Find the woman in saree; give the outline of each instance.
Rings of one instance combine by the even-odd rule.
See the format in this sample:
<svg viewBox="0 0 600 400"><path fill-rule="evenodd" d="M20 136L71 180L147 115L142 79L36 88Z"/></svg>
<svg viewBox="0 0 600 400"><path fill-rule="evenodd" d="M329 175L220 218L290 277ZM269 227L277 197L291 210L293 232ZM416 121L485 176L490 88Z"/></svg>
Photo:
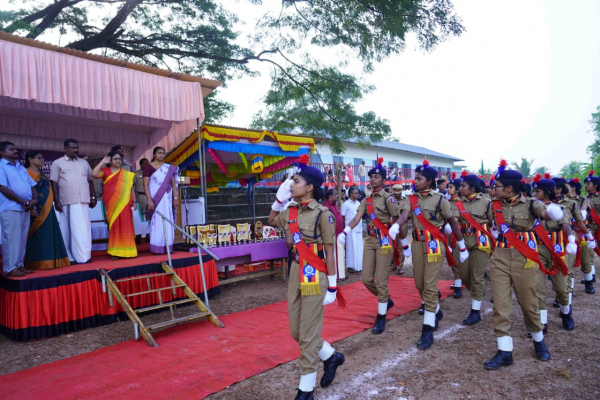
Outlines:
<svg viewBox="0 0 600 400"><path fill-rule="evenodd" d="M173 207L177 205L177 189L174 178L177 172L177 167L164 163L165 151L162 147L155 147L153 150L153 157L150 163L145 166L143 172L144 191L148 200L148 212L151 219L150 234L150 252L157 254L165 254L167 250L165 246L169 245L169 251L173 253L174 227L167 223L165 237L165 230L163 226L163 219L155 211L159 212L173 222Z"/></svg>
<svg viewBox="0 0 600 400"><path fill-rule="evenodd" d="M69 259L61 233L57 217L53 205L53 194L49 178L39 170L44 164L44 159L40 151L33 150L26 153L25 166L31 178L37 182L35 188L38 194L38 206L31 210L31 222L28 234L25 261L26 270L43 270L59 268L70 265Z"/></svg>
<svg viewBox="0 0 600 400"><path fill-rule="evenodd" d="M103 179L103 201L106 212L106 217L109 228L108 254L112 255L112 260L137 257L132 209L137 209L137 203L133 191L133 181L135 174L122 168L123 160L122 156L116 151L112 151L92 170L92 178Z"/></svg>

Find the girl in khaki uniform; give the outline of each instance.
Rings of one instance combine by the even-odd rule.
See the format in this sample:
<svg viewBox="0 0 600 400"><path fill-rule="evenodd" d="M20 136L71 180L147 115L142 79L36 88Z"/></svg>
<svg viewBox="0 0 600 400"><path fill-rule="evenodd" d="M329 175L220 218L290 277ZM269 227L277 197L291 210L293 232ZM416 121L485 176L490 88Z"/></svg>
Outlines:
<svg viewBox="0 0 600 400"><path fill-rule="evenodd" d="M573 228L578 233L580 260L580 264L574 266L576 267L581 266L581 272L585 275L589 273L591 277L589 285L590 292L588 292L588 285L586 285L586 291L589 295L595 292L593 285L595 282L595 267L593 263L593 259L594 253L588 245L586 235L582 233L579 224ZM581 195L582 184L578 178L573 178L567 182L566 187L568 191L567 198L576 203L581 213L584 225L586 225L588 219L589 201L587 198ZM585 284L587 279L583 278L580 284ZM557 303L554 307L558 307Z"/></svg>
<svg viewBox="0 0 600 400"><path fill-rule="evenodd" d="M459 261L460 250L456 242L456 239L452 236L452 232L450 227L447 223L445 227L445 232L447 236L449 246L452 250L452 255L456 264L456 266L452 268L454 280L454 284L450 288L454 290L453 297L457 299L462 297L462 280L460 274ZM456 172L452 172L451 179L448 183L447 188L447 198L451 206L453 216L456 221L458 221L459 215L459 211L455 204L457 202L461 200L459 191L461 180L456 177Z"/></svg>
<svg viewBox="0 0 600 400"><path fill-rule="evenodd" d="M286 229L286 239L295 256L290 269L288 292L288 312L291 335L299 343L301 351L300 359L301 377L296 400L313 400L319 359L324 361L324 374L320 383L322 387L327 387L333 382L337 368L343 364L346 358L340 353L335 351L321 336L324 312L323 306L334 302L337 294L336 269L334 258L335 230L335 219L328 209L316 202L322 194L323 174L317 169L307 165L309 157L301 156L299 166L300 172L294 175L291 182L284 182L278 191L276 199L269 217L269 224ZM284 205L290 197L297 200L284 209ZM339 298L340 306L343 298ZM317 259L313 260L316 253Z"/></svg>

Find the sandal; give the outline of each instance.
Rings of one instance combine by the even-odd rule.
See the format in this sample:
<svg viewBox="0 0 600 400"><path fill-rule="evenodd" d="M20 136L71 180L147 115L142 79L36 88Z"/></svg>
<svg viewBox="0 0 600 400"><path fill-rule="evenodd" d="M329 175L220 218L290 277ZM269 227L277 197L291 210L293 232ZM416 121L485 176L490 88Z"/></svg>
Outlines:
<svg viewBox="0 0 600 400"><path fill-rule="evenodd" d="M401 268L398 268L398 270L396 272L397 275L403 275L404 272L403 271Z"/></svg>
<svg viewBox="0 0 600 400"><path fill-rule="evenodd" d="M395 271L397 268L396 264L395 266L394 264L391 268L391 271Z"/></svg>
<svg viewBox="0 0 600 400"><path fill-rule="evenodd" d="M17 268L15 269L14 269L5 275L9 276L7 277L22 277L26 275L27 274L21 271Z"/></svg>
<svg viewBox="0 0 600 400"><path fill-rule="evenodd" d="M119 260L120 258L121 257L113 256L112 255L111 260Z"/></svg>
<svg viewBox="0 0 600 400"><path fill-rule="evenodd" d="M23 267L18 267L17 269L22 272L26 274L31 274L35 272L32 270L27 269Z"/></svg>

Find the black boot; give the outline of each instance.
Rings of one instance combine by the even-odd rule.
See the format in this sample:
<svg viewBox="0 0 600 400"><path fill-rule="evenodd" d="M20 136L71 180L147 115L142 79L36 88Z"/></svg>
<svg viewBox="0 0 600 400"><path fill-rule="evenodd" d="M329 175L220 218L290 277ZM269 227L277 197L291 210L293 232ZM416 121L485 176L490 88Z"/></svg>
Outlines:
<svg viewBox="0 0 600 400"><path fill-rule="evenodd" d="M441 309L436 313L435 318L435 324L434 331L436 331L437 330L439 326L439 322L443 319L443 313Z"/></svg>
<svg viewBox="0 0 600 400"><path fill-rule="evenodd" d="M375 334L381 334L385 330L386 320L386 315L384 315L378 314L376 318L375 325L372 329L372 333Z"/></svg>
<svg viewBox="0 0 600 400"><path fill-rule="evenodd" d="M587 294L595 294L595 290L593 285L593 281L585 281L585 290Z"/></svg>
<svg viewBox="0 0 600 400"><path fill-rule="evenodd" d="M563 314L565 313L560 312L560 316L562 320L563 326L565 329L569 331L574 329L574 321L572 315L572 309L570 306L569 313L567 314Z"/></svg>
<svg viewBox="0 0 600 400"><path fill-rule="evenodd" d="M544 340L540 342L533 341L534 345L535 352L537 357L540 361L549 361L550 359L550 354L545 344Z"/></svg>
<svg viewBox="0 0 600 400"><path fill-rule="evenodd" d="M324 373L320 382L321 387L325 388L331 385L335 377L338 366L339 368L345 361L344 355L336 351L329 359L323 361L324 365Z"/></svg>
<svg viewBox="0 0 600 400"><path fill-rule="evenodd" d="M453 283L450 287L451 290L455 289L455 285Z"/></svg>
<svg viewBox="0 0 600 400"><path fill-rule="evenodd" d="M596 282L595 275L594 273L592 276L592 278L591 282L594 283ZM582 279L580 283L583 284L585 284L586 280L585 282L585 279Z"/></svg>
<svg viewBox="0 0 600 400"><path fill-rule="evenodd" d="M442 297L441 293L438 289L438 299Z"/></svg>
<svg viewBox="0 0 600 400"><path fill-rule="evenodd" d="M433 343L433 334L434 328L429 325L423 325L421 338L419 340L417 344L417 348L423 350L429 349Z"/></svg>
<svg viewBox="0 0 600 400"><path fill-rule="evenodd" d="M314 400L314 391L306 392L304 392L299 389L298 388L297 394L295 398L295 400Z"/></svg>
<svg viewBox="0 0 600 400"><path fill-rule="evenodd" d="M422 303L418 311L419 315L424 315L425 310L424 307L424 303Z"/></svg>
<svg viewBox="0 0 600 400"><path fill-rule="evenodd" d="M513 359L512 352L499 350L497 354L491 359L484 364L485 369L490 370L497 370L504 366L508 366L513 365Z"/></svg>
<svg viewBox="0 0 600 400"><path fill-rule="evenodd" d="M470 313L467 318L463 320L463 324L466 325L473 325L481 321L481 315L480 310L475 310L471 309Z"/></svg>
<svg viewBox="0 0 600 400"><path fill-rule="evenodd" d="M490 298L490 303L491 303L495 302L493 301L493 297Z"/></svg>
<svg viewBox="0 0 600 400"><path fill-rule="evenodd" d="M390 295L388 298L387 307L388 312L391 308L393 308L395 304L392 300Z"/></svg>
<svg viewBox="0 0 600 400"><path fill-rule="evenodd" d="M559 304L558 300L556 296L555 299L553 303L553 307L556 308L560 308L560 302Z"/></svg>
<svg viewBox="0 0 600 400"><path fill-rule="evenodd" d="M454 290L453 298L455 298L457 299L462 297L462 288L455 287Z"/></svg>

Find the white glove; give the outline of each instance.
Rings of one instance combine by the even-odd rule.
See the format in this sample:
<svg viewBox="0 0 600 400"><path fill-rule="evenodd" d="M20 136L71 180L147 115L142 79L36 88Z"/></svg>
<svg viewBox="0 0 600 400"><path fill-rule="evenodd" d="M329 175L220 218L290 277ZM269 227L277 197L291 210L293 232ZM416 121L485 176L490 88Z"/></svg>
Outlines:
<svg viewBox="0 0 600 400"><path fill-rule="evenodd" d="M578 252L577 251L576 239L574 235L569 235L568 238L568 243L566 247L566 250L568 254L574 255Z"/></svg>
<svg viewBox="0 0 600 400"><path fill-rule="evenodd" d="M277 212L281 212L284 208L284 204L281 203L277 200L275 200L271 207L272 210Z"/></svg>
<svg viewBox="0 0 600 400"><path fill-rule="evenodd" d="M498 229L494 226L493 228L492 226L491 232L495 240L496 239L497 239L499 235L499 233Z"/></svg>
<svg viewBox="0 0 600 400"><path fill-rule="evenodd" d="M401 240L401 244L403 248L403 255L407 258L412 256L411 248L408 246L408 242L406 238L402 239Z"/></svg>
<svg viewBox="0 0 600 400"><path fill-rule="evenodd" d="M587 215L588 215L586 210L581 210L581 214L582 214L583 221L586 221L587 219Z"/></svg>
<svg viewBox="0 0 600 400"><path fill-rule="evenodd" d="M447 235L451 235L453 233L452 230L451 226L447 223L444 228L444 230Z"/></svg>
<svg viewBox="0 0 600 400"><path fill-rule="evenodd" d="M467 249L465 244L464 239L456 242L459 248L460 252L459 257L460 257L460 261L461 263L466 261L468 259L469 255L469 253ZM464 249L464 250L460 250L462 249Z"/></svg>
<svg viewBox="0 0 600 400"><path fill-rule="evenodd" d="M590 231L586 236L588 240L587 244L588 248L593 249L595 249L597 246L596 242L592 233Z"/></svg>
<svg viewBox="0 0 600 400"><path fill-rule="evenodd" d="M547 206L546 210L551 219L555 221L558 221L563 218L563 212L561 207L556 204L552 203Z"/></svg>
<svg viewBox="0 0 600 400"><path fill-rule="evenodd" d="M329 276L329 274L327 277L329 285L329 287L327 291L323 302L323 306L325 306L334 302L336 298L337 292L337 288L336 275Z"/></svg>
<svg viewBox="0 0 600 400"><path fill-rule="evenodd" d="M346 236L351 232L351 228L348 226L347 226L342 233L339 234L337 238L337 242L341 244L345 244L346 242Z"/></svg>
<svg viewBox="0 0 600 400"><path fill-rule="evenodd" d="M389 230L389 234L391 239L395 241L396 237L399 232L400 228L398 224L396 223L395 222Z"/></svg>
<svg viewBox="0 0 600 400"><path fill-rule="evenodd" d="M290 186L293 181L292 179L286 179L281 185L278 190L276 195L277 201L278 199L280 203L283 203L289 200L291 196L291 190Z"/></svg>

